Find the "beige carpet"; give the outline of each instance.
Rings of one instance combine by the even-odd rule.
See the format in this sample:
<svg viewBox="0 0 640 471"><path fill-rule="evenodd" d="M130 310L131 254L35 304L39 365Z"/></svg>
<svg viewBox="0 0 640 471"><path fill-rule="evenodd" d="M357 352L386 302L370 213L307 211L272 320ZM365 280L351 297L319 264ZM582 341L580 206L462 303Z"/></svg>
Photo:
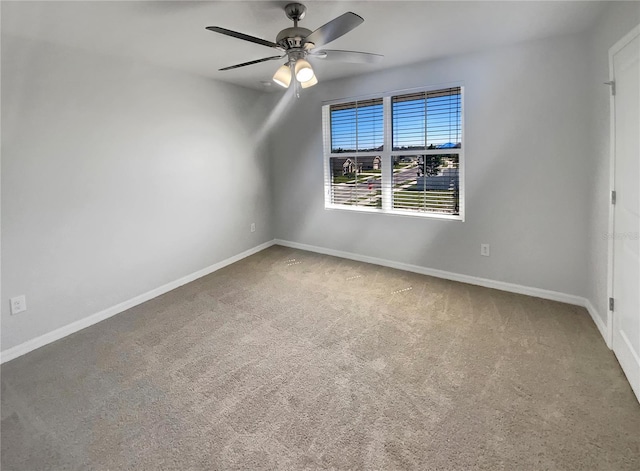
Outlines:
<svg viewBox="0 0 640 471"><path fill-rule="evenodd" d="M1 470L236 469L420 469L591 470L640 469L640 408L614 357L582 308L276 246L103 322L2 366Z"/></svg>

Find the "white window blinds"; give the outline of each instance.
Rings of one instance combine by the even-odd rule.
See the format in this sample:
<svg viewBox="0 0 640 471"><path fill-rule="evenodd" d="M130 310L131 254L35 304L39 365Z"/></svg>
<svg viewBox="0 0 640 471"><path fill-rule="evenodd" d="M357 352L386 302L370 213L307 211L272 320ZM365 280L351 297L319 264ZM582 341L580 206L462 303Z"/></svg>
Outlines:
<svg viewBox="0 0 640 471"><path fill-rule="evenodd" d="M383 102L381 98L334 105L330 106L331 136L331 153L338 153L369 152L382 150L384 138L383 125Z"/></svg>
<svg viewBox="0 0 640 471"><path fill-rule="evenodd" d="M392 96L393 150L443 149L461 147L461 87L455 87L446 89Z"/></svg>

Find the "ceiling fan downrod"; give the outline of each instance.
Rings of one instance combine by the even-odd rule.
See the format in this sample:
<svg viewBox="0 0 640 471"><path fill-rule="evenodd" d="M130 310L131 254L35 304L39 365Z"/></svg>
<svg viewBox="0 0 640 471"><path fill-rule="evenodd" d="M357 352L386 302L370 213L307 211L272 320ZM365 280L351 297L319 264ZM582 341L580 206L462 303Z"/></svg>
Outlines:
<svg viewBox="0 0 640 471"><path fill-rule="evenodd" d="M284 7L286 16L294 22L294 26L285 29L279 32L276 38L276 43L286 51L295 50L299 50L304 51L305 48L304 39L309 36L312 32L311 30L298 26L298 22L304 18L306 13L306 6L300 3L290 3ZM312 44L307 49L313 46Z"/></svg>

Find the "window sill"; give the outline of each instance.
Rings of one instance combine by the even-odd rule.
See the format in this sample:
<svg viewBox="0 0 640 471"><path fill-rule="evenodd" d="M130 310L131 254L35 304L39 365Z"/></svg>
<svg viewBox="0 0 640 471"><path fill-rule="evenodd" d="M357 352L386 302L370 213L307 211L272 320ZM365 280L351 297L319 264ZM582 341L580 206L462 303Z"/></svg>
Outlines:
<svg viewBox="0 0 640 471"><path fill-rule="evenodd" d="M423 212L418 212L398 210L386 210L378 208L374 208L362 207L343 205L325 204L325 210L331 210L346 211L362 213L372 213L415 218L426 219L431 219L464 222L464 217L461 215L453 215L433 213Z"/></svg>

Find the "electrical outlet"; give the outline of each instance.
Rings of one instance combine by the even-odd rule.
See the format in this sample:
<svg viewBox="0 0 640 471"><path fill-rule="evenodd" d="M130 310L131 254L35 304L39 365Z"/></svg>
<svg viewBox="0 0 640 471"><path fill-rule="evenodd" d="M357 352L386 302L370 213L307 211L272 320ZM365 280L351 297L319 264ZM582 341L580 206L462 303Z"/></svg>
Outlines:
<svg viewBox="0 0 640 471"><path fill-rule="evenodd" d="M15 315L27 310L26 303L26 299L25 295L21 295L10 299L11 315Z"/></svg>
<svg viewBox="0 0 640 471"><path fill-rule="evenodd" d="M481 244L481 250L480 254L487 257L490 256L490 244Z"/></svg>
<svg viewBox="0 0 640 471"><path fill-rule="evenodd" d="M251 223L250 228L250 230L252 233L256 231L256 227L255 223Z"/></svg>

